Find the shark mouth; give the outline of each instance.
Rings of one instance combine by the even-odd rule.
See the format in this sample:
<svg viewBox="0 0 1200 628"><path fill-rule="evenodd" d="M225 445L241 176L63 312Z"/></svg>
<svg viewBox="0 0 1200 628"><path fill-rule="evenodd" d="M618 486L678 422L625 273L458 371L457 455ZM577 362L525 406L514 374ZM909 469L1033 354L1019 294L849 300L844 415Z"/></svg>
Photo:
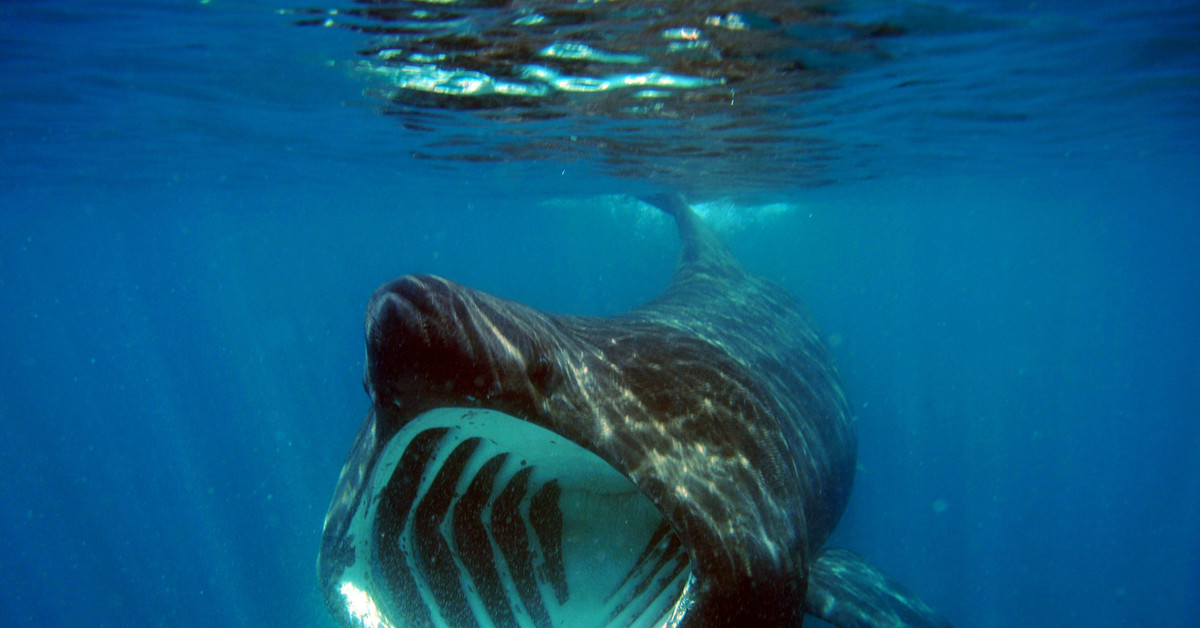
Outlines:
<svg viewBox="0 0 1200 628"><path fill-rule="evenodd" d="M593 453L555 433L503 413L482 409L440 408L419 415L393 437L378 458L347 531L357 559L342 572L337 586L352 626L536 627L667 627L677 625L687 611L693 577L689 553L667 519L630 480Z"/></svg>

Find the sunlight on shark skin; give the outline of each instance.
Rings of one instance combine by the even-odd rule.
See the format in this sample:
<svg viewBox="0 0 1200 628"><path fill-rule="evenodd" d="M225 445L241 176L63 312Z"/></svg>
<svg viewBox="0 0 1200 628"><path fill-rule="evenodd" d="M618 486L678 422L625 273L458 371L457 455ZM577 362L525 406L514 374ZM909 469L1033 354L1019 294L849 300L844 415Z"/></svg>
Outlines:
<svg viewBox="0 0 1200 628"><path fill-rule="evenodd" d="M673 281L659 297L631 312L606 319L552 315L430 276L407 276L382 286L368 307L366 384L373 406L346 463L326 519L318 573L331 612L347 626L799 626L806 612L843 626L947 626L945 620L857 556L843 550L822 551L848 500L856 461L855 420L825 346L800 306L782 288L745 272L680 197L660 197L652 202L676 220L683 245Z"/></svg>
<svg viewBox="0 0 1200 628"><path fill-rule="evenodd" d="M349 581L343 581L338 591L344 596L346 610L352 619L364 628L393 628L392 624L383 617L370 594L360 589Z"/></svg>

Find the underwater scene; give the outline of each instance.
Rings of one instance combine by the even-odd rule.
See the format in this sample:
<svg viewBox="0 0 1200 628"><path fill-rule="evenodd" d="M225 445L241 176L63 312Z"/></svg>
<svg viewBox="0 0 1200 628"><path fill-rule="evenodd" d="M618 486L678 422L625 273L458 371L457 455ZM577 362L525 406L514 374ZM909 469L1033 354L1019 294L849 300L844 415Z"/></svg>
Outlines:
<svg viewBox="0 0 1200 628"><path fill-rule="evenodd" d="M0 624L7 626L639 627L798 626L1200 626L1200 3L1192 1L816 0L10 0L0 3L0 357Z"/></svg>

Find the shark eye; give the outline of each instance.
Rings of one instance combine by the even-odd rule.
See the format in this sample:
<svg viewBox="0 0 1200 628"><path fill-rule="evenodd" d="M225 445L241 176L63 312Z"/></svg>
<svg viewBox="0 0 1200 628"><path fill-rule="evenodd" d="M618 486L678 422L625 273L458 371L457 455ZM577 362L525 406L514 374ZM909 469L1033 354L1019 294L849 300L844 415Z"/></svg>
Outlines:
<svg viewBox="0 0 1200 628"><path fill-rule="evenodd" d="M539 357L531 362L528 368L528 375L531 383L544 393L546 393L557 385L560 378L560 374L551 362L546 357Z"/></svg>
<svg viewBox="0 0 1200 628"><path fill-rule="evenodd" d="M350 527L357 560L346 566L336 584L354 626L506 626L575 627L619 625L655 627L673 623L686 609L692 570L689 555L671 525L634 484L596 455L554 433L502 413L479 409L443 408L422 414L398 433L383 451Z"/></svg>

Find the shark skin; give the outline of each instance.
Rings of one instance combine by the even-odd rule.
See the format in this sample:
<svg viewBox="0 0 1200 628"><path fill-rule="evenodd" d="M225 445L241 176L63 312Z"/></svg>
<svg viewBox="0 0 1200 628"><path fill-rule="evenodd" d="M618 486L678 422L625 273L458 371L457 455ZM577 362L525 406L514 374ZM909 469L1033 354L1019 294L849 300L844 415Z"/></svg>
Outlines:
<svg viewBox="0 0 1200 628"><path fill-rule="evenodd" d="M679 195L646 199L676 219L683 250L673 278L660 296L626 314L604 318L554 315L429 275L408 275L381 286L366 309L366 387L372 406L344 466L326 521L317 569L330 611L346 626L569 626L800 627L807 612L839 626L949 626L946 620L861 558L847 551L822 549L846 507L856 468L856 421L829 353L802 306L780 286L746 272ZM592 603L582 573L603 567L581 549L590 543L637 549L604 584ZM542 449L567 448L520 469ZM586 525L614 512L616 524ZM578 481L564 477L591 469L596 473Z"/></svg>

